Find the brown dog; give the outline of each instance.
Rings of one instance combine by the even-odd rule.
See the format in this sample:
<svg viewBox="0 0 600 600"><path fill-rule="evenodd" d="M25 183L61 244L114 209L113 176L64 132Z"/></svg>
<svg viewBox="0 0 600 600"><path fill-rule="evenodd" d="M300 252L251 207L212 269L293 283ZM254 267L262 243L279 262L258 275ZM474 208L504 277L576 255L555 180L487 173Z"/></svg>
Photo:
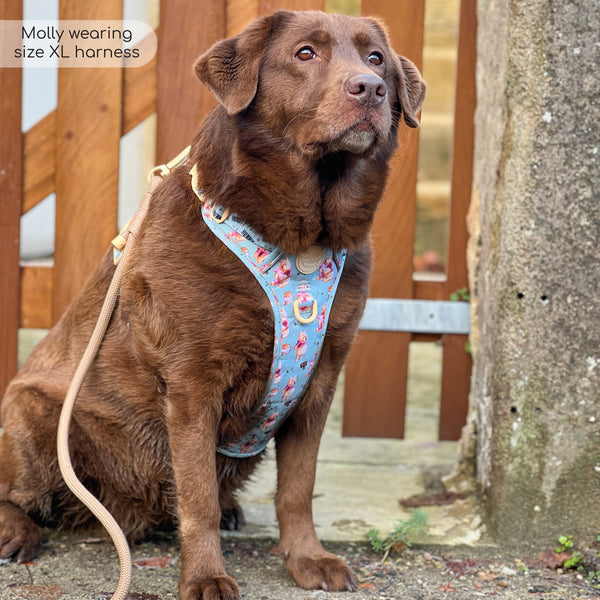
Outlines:
<svg viewBox="0 0 600 600"><path fill-rule="evenodd" d="M369 230L384 186L401 116L413 128L425 89L415 65L391 51L384 28L374 19L282 11L257 20L236 37L217 43L196 62L195 71L220 102L207 118L193 144L189 164L174 171L156 191L124 279L118 303L104 342L79 395L71 428L71 452L76 473L113 513L131 540L174 518L180 530L182 561L180 592L182 599L239 599L237 584L226 572L219 541L219 524L237 528L243 517L234 495L261 457L234 459L214 452L221 438L239 436L264 395L272 360L274 318L270 303L254 277L204 224L200 201L191 189L189 167L195 164L205 197L227 208L283 252L293 256L315 245L348 252L318 366L299 406L276 433L278 485L275 501L280 528L280 546L291 574L301 587L340 590L355 588L353 574L343 562L323 549L314 532L311 504L319 442L340 370L356 332L366 297L370 265ZM55 435L59 413L71 378L90 335L114 269L109 252L68 311L37 348L8 389L2 405L4 430L0 439L0 556L28 562L40 548L41 534L36 522L70 526L87 523L90 514L64 486L56 464Z"/></svg>

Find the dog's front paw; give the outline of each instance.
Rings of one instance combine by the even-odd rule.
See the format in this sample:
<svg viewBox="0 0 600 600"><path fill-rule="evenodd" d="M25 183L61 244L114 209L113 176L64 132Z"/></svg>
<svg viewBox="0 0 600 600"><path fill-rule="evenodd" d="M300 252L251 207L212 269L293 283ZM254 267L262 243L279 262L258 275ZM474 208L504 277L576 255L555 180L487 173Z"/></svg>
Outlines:
<svg viewBox="0 0 600 600"><path fill-rule="evenodd" d="M346 563L332 554L328 553L323 556L315 557L302 556L295 558L291 556L286 559L286 566L298 585L306 589L320 589L332 591L356 591L357 585L354 575Z"/></svg>
<svg viewBox="0 0 600 600"><path fill-rule="evenodd" d="M0 558L4 559L12 557L19 563L23 563L31 561L40 551L42 543L42 534L40 529L30 518L27 514L17 507L8 502L0 502Z"/></svg>
<svg viewBox="0 0 600 600"><path fill-rule="evenodd" d="M226 575L220 576L210 577L190 582L180 581L179 592L181 600L240 600L239 589L234 579Z"/></svg>

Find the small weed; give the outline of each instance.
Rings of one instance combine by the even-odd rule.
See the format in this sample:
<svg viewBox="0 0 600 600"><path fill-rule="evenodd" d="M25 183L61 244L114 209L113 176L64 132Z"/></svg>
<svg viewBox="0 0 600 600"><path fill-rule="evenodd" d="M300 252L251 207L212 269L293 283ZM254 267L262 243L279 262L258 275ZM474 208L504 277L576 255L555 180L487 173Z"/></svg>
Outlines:
<svg viewBox="0 0 600 600"><path fill-rule="evenodd" d="M367 536L372 548L376 552L384 552L383 561L387 559L391 551L400 551L406 546L410 547L410 542L418 535L422 533L426 533L428 529L427 514L425 510L421 509L413 509L409 519L405 521L400 521L396 523L392 532L385 537L381 536L380 531L376 529L372 529L368 531Z"/></svg>
<svg viewBox="0 0 600 600"><path fill-rule="evenodd" d="M582 563L583 561L583 554L578 551L574 551L568 559L563 563L563 568L568 569L576 569L581 571L583 567ZM573 546L572 534L567 536L559 536L558 541L559 545L556 549L556 553L564 553L569 550L572 550Z"/></svg>
<svg viewBox="0 0 600 600"><path fill-rule="evenodd" d="M565 561L562 568L569 569L576 569L581 571L583 567L582 564L583 560L583 556L581 552L575 551L570 558Z"/></svg>
<svg viewBox="0 0 600 600"><path fill-rule="evenodd" d="M559 536L558 539L559 545L556 549L556 553L560 554L565 552L573 547L572 534L567 536Z"/></svg>
<svg viewBox="0 0 600 600"><path fill-rule="evenodd" d="M596 570L598 571L589 571L587 577L587 581L591 584L597 589L600 589L600 570Z"/></svg>
<svg viewBox="0 0 600 600"><path fill-rule="evenodd" d="M574 546L573 540L571 535L566 536L558 536L558 546L555 551L558 553L563 553L567 551L571 551L571 555L563 564L563 568L568 570L573 569L581 573L586 571L585 557L581 551L573 550ZM600 590L600 570L588 570L586 579L588 583L598 590ZM596 541L600 543L600 534L597 534ZM600 552L598 551L598 556L600 556Z"/></svg>
<svg viewBox="0 0 600 600"><path fill-rule="evenodd" d="M468 288L465 286L461 288L450 294L450 301L460 301L469 302L471 298Z"/></svg>

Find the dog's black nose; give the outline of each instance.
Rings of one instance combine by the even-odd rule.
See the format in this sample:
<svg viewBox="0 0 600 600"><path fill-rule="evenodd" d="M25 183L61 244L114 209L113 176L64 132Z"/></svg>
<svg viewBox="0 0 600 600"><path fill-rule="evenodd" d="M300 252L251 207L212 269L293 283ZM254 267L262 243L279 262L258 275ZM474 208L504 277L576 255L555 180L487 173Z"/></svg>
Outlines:
<svg viewBox="0 0 600 600"><path fill-rule="evenodd" d="M373 73L362 73L349 78L345 83L345 89L348 95L357 100L362 104L378 104L382 102L386 95L386 87L384 82L380 77Z"/></svg>

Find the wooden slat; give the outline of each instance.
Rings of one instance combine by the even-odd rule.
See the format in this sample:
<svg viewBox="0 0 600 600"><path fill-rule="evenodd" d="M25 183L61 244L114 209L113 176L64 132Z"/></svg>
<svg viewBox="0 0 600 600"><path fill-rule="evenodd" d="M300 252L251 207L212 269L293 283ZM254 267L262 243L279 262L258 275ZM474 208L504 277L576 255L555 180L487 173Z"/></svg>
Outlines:
<svg viewBox="0 0 600 600"><path fill-rule="evenodd" d="M168 2L161 2L158 60L157 135L157 163L166 163L192 142L193 135L201 121L215 103L209 92L198 80L193 72L192 66L198 56L226 34L225 15L225 2L221 0L204 0L201 5L201 17L199 13L198 4L187 0L173 0Z"/></svg>
<svg viewBox="0 0 600 600"><path fill-rule="evenodd" d="M53 320L57 321L102 257L117 228L117 213L119 146L121 127L122 71L117 68L96 69L86 68L67 68L59 70L56 121L57 142L56 187L57 194L53 289ZM62 0L59 9L59 19L121 19L122 0L105 0L101 3L79 2L75 0Z"/></svg>
<svg viewBox="0 0 600 600"><path fill-rule="evenodd" d="M128 132L156 111L157 85L157 68L158 60L156 54L151 61L139 68L123 68L122 99L122 136ZM146 38L137 45L142 49L150 40ZM154 32L158 35L158 30Z"/></svg>
<svg viewBox="0 0 600 600"><path fill-rule="evenodd" d="M19 235L22 187L22 146L21 123L21 70L14 68L0 69L0 147L0 314L0 400L6 387L16 371L17 361L19 306ZM20 20L22 16L21 3L16 3L9 0L0 0L0 19L9 19Z"/></svg>
<svg viewBox="0 0 600 600"><path fill-rule="evenodd" d="M403 437L410 333L361 332L347 362L343 426L343 434L347 436ZM418 144L418 132L402 126L400 134L402 146L393 158L392 170L383 202L376 217L373 232L375 260L369 296L382 297L411 298L413 293L413 260ZM392 39L392 45L397 52L408 57L420 68L422 60L424 17L424 0L364 0L362 7L363 14L380 16L386 22Z"/></svg>
<svg viewBox="0 0 600 600"><path fill-rule="evenodd" d="M23 214L32 208L39 202L55 190L55 111L52 111L27 131L24 135L24 184L22 208Z"/></svg>
<svg viewBox="0 0 600 600"><path fill-rule="evenodd" d="M284 9L291 10L323 10L324 4L324 0L259 0L259 14L268 14L276 10Z"/></svg>
<svg viewBox="0 0 600 600"><path fill-rule="evenodd" d="M454 135L452 165L452 177L446 298L456 290L468 285L466 254L468 235L466 218L471 196L473 165L474 115L476 99L475 84L476 49L476 0L461 0L458 51ZM465 350L466 336L444 335L443 346L442 383L439 436L441 440L453 440L458 439L466 419L472 362L471 357Z"/></svg>
<svg viewBox="0 0 600 600"><path fill-rule="evenodd" d="M228 0L226 8L226 37L232 37L237 34L243 29L255 18L259 15L259 0Z"/></svg>
<svg viewBox="0 0 600 600"><path fill-rule="evenodd" d="M413 282L413 298L420 300L443 300L448 299L444 296L445 290L445 281L429 281L419 280Z"/></svg>
<svg viewBox="0 0 600 600"><path fill-rule="evenodd" d="M21 266L21 280L20 327L48 329L52 326L52 299L53 277L52 267L47 265L29 265Z"/></svg>

